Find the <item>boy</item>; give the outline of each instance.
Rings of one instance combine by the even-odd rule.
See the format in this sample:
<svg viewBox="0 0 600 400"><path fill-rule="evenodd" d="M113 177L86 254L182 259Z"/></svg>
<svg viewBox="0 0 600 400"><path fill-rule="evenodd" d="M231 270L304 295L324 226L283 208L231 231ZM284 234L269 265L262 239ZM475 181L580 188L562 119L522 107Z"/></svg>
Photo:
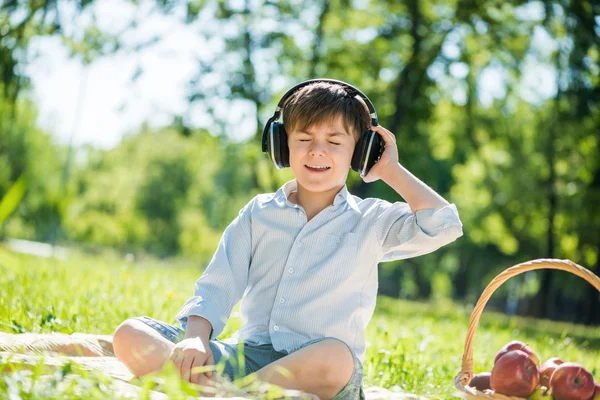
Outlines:
<svg viewBox="0 0 600 400"><path fill-rule="evenodd" d="M147 317L130 319L121 324L114 335L115 354L138 376L160 369L166 360L171 360L186 380L204 385L211 380L212 373L195 373L192 368L224 361L228 378L238 377L236 367L238 342L244 342L244 364L240 375L254 374L260 380L314 394L321 399L362 399L362 361L365 351L364 330L372 316L376 304L378 262L403 259L428 253L462 236L462 227L456 208L400 165L394 134L377 124L376 113L367 97L348 83L330 80L306 81L289 91L280 102L283 113L283 127L269 126L278 120L280 106L265 128L286 136L276 139L269 137L269 151L278 168L289 164L295 177L275 193L258 195L249 202L225 231L213 259L196 283L194 296L185 303L177 317L184 330ZM373 198L361 199L348 193L345 183L351 164L355 170L355 145L366 134L381 135L383 146L379 161L362 178L366 183L381 179L407 201L393 203ZM234 306L242 296L241 313L243 326L231 339L217 340ZM284 150L274 148L280 139ZM290 374L281 374L282 367Z"/></svg>

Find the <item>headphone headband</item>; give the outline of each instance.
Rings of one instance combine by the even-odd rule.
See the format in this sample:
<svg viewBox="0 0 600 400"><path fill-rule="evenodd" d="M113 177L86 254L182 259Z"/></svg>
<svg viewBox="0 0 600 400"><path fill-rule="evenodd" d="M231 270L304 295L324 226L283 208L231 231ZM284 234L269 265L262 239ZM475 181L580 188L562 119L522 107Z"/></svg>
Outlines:
<svg viewBox="0 0 600 400"><path fill-rule="evenodd" d="M277 120L280 116L281 112L286 100L295 92L303 87L314 83L323 82L337 84L352 91L346 91L351 95L359 95L365 102L369 110L372 124L374 126L378 126L378 118L374 106L368 97L364 93L354 86L346 82L338 80L326 78L319 78L307 80L296 85L287 91L279 101L275 112L273 116L273 120Z"/></svg>

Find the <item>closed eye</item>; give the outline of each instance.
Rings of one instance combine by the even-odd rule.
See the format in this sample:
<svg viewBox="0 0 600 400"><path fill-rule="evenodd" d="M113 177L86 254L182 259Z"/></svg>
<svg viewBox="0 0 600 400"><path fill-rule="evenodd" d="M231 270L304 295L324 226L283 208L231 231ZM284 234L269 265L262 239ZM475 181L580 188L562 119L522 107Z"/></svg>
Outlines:
<svg viewBox="0 0 600 400"><path fill-rule="evenodd" d="M312 140L310 139L298 139L298 141L303 142L307 142ZM329 143L337 146L341 145L341 143L335 142L333 142L329 141Z"/></svg>

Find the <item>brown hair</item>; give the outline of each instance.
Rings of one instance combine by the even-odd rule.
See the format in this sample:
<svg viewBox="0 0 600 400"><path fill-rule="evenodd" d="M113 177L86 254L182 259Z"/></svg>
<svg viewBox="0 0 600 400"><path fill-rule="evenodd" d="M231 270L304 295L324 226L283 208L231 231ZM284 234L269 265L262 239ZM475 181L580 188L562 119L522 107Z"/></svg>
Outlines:
<svg viewBox="0 0 600 400"><path fill-rule="evenodd" d="M295 130L305 130L317 124L334 121L337 117L342 116L344 126L347 132L351 134L358 140L360 134L370 128L371 121L368 109L361 96L351 94L353 90L345 88L340 84L325 82L316 82L303 87L291 95L283 107L283 120L285 129L288 134Z"/></svg>

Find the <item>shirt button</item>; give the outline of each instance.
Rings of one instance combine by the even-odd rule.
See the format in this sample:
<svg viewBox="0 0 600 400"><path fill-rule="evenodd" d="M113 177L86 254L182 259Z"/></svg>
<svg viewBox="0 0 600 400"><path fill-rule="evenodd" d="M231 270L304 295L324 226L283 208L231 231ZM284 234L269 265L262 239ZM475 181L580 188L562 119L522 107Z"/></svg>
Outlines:
<svg viewBox="0 0 600 400"><path fill-rule="evenodd" d="M280 303L284 303L285 301L285 299L284 298L280 298Z"/></svg>
<svg viewBox="0 0 600 400"><path fill-rule="evenodd" d="M280 330L279 329L278 325L274 325L273 329L276 331Z"/></svg>
<svg viewBox="0 0 600 400"><path fill-rule="evenodd" d="M294 272L293 268L291 268L287 271L291 274Z"/></svg>

